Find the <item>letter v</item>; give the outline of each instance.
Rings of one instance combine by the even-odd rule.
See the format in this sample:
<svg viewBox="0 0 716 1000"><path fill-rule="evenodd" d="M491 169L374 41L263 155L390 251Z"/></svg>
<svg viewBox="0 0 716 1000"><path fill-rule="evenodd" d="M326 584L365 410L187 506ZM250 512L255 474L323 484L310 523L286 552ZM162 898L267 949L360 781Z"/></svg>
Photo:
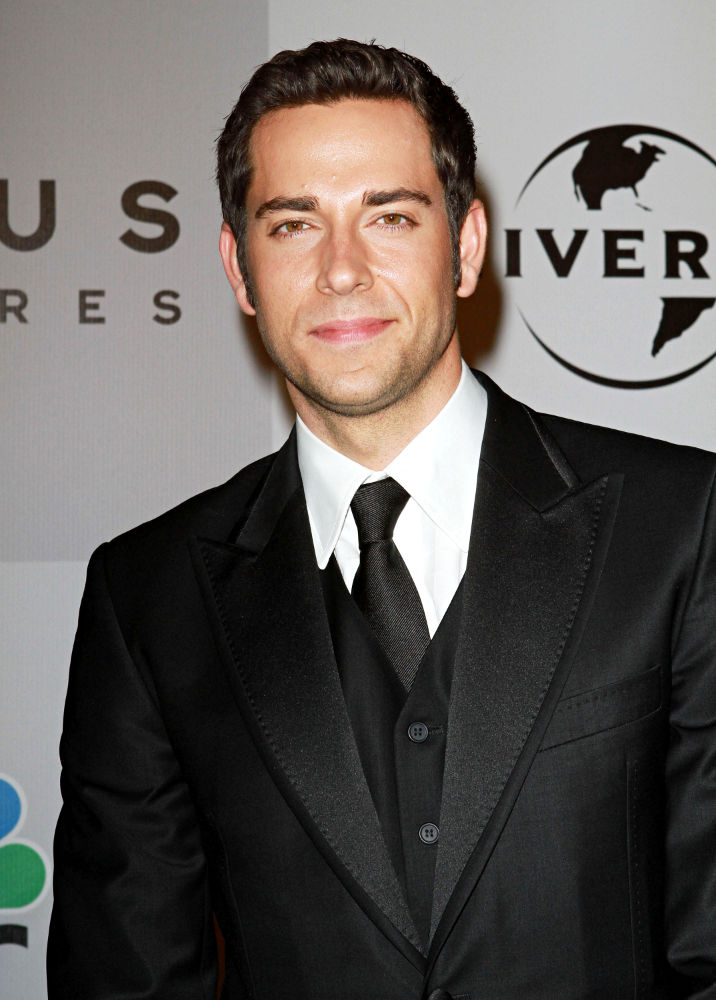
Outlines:
<svg viewBox="0 0 716 1000"><path fill-rule="evenodd" d="M574 230L572 239L564 255L560 251L553 236L553 229L537 229L536 231L554 270L558 277L563 278L569 275L575 260L587 234L587 229Z"/></svg>

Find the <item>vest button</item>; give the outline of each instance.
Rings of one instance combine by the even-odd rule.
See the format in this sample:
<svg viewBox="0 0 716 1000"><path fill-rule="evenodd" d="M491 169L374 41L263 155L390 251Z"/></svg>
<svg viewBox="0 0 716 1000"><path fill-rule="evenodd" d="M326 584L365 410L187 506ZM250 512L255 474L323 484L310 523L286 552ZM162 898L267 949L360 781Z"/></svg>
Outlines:
<svg viewBox="0 0 716 1000"><path fill-rule="evenodd" d="M422 842L426 844L432 844L438 841L439 835L439 829L434 823L426 823L421 826L419 830L419 836Z"/></svg>
<svg viewBox="0 0 716 1000"><path fill-rule="evenodd" d="M411 741L415 743L422 743L428 738L429 732L427 725L421 722L412 722L408 728L408 736Z"/></svg>

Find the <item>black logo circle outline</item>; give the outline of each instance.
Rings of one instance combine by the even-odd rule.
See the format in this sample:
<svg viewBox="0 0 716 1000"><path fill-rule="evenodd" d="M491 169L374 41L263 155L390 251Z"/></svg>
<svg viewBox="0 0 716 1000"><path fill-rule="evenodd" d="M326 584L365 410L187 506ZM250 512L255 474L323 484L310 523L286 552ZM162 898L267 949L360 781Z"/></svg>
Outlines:
<svg viewBox="0 0 716 1000"><path fill-rule="evenodd" d="M660 136L681 144L702 156L716 168L716 160L695 143L671 131L651 126L632 124L625 124L620 126L603 126L585 131L565 141L548 154L535 169L524 184L515 203L516 208L525 192L537 175L553 160L567 150L583 142L588 142L607 131L619 138L621 142L638 134L646 134ZM566 369L579 376L594 383L614 388L629 389L643 389L656 388L677 382L692 375L705 366L716 357L716 351L695 365L681 372L655 379L645 380L621 380L588 372L559 355L541 339L527 321L523 313L517 309L528 331L542 348L556 361Z"/></svg>
<svg viewBox="0 0 716 1000"><path fill-rule="evenodd" d="M585 131L567 140L554 149L534 170L523 186L515 203L516 207L530 184L546 165L562 153L581 142L590 141L606 132L610 132L622 142L631 137L638 134L648 134L670 139L683 145L702 156L716 168L716 160L695 143L671 131L650 126L631 124L603 126Z"/></svg>

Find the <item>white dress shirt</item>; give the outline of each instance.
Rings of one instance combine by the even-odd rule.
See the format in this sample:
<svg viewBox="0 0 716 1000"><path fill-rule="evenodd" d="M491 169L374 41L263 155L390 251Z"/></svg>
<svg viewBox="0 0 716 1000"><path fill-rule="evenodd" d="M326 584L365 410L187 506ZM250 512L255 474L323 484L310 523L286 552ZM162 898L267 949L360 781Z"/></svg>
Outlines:
<svg viewBox="0 0 716 1000"><path fill-rule="evenodd" d="M466 567L481 448L487 411L487 395L463 360L461 377L455 392L434 419L380 473L368 469L324 443L297 417L297 451L318 567L324 569L333 553L349 591L360 561L357 528L349 505L359 485L391 476L411 495L397 522L393 538L414 581L425 612L430 635L434 634L458 587Z"/></svg>

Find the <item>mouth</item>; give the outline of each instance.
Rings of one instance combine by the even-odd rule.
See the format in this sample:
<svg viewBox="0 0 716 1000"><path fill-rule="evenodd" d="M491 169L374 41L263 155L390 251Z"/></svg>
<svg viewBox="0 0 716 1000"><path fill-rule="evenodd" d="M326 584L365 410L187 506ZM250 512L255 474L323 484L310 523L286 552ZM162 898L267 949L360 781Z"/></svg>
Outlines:
<svg viewBox="0 0 716 1000"><path fill-rule="evenodd" d="M343 343L354 344L368 341L374 338L384 331L394 320L369 317L361 317L347 320L333 320L315 327L310 332L311 336L328 343Z"/></svg>

